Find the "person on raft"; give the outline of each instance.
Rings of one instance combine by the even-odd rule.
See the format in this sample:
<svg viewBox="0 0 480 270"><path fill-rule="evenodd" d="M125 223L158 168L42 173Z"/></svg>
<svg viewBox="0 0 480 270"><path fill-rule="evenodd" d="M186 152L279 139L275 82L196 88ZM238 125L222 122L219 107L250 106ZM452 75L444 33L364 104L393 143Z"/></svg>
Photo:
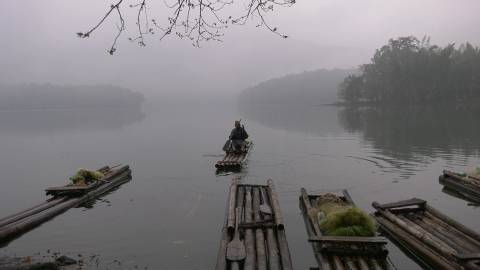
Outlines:
<svg viewBox="0 0 480 270"><path fill-rule="evenodd" d="M242 152L244 151L245 141L249 136L245 130L244 126L239 123L241 122L237 120L236 122L235 120L235 127L231 132L229 138L230 141L231 139L231 146L235 152Z"/></svg>

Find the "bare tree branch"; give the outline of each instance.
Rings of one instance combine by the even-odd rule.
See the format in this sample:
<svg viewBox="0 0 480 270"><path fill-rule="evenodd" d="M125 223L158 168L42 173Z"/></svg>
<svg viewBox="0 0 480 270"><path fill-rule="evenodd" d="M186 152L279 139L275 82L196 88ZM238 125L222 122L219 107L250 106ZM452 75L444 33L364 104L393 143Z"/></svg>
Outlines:
<svg viewBox="0 0 480 270"><path fill-rule="evenodd" d="M129 7L136 9L136 20L137 36L128 40L139 42L139 46L146 46L145 39L145 35L153 35L157 33L150 26L150 22L160 33L159 40L163 40L167 36L173 33L179 38L191 41L193 46L200 47L201 43L207 41L222 41L223 33L227 28L233 25L245 25L249 19L257 22L257 27L264 27L269 31L284 38L288 37L280 33L276 27L270 25L265 18L266 14L274 11L274 6L290 6L294 4L296 0L246 0L248 3L242 15L238 16L226 15L226 7L233 6L233 4L242 0L174 0L172 4L164 3L167 8L172 10L171 16L167 18L168 22L164 27L154 18L150 20L149 9L147 9L147 0L133 0L135 4L130 4ZM80 32L76 34L82 38L87 38L101 26L105 24L106 20L114 14L117 14L120 25L117 25L117 32L112 45L108 52L112 55L116 50L117 42L121 34L126 28L126 24L121 9L124 5L124 0L119 0L116 3L111 5L110 8L97 24L85 32Z"/></svg>

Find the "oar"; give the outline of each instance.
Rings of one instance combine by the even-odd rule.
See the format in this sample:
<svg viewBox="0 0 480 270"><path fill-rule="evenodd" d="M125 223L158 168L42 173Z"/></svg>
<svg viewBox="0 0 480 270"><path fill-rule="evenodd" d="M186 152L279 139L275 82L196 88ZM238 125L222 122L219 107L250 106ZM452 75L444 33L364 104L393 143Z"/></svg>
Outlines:
<svg viewBox="0 0 480 270"><path fill-rule="evenodd" d="M246 249L244 243L240 238L240 234L238 230L238 226L241 215L241 208L237 206L236 211L236 212L234 238L227 244L226 255L227 260L232 261L241 261L245 259L246 257Z"/></svg>
<svg viewBox="0 0 480 270"><path fill-rule="evenodd" d="M260 208L260 212L267 215L271 215L272 214L272 210L270 206L266 203L267 198L265 193L264 192L264 188L262 187L260 187L261 195L262 199L261 200Z"/></svg>

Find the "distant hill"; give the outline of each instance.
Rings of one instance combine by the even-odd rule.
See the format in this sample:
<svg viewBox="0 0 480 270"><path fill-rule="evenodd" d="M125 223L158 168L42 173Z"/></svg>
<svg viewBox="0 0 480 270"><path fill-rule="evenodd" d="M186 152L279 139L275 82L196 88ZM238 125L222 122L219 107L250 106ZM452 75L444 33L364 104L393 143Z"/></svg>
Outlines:
<svg viewBox="0 0 480 270"><path fill-rule="evenodd" d="M143 95L125 88L107 85L83 85L67 86L48 84L18 84L14 85L0 84L0 110L39 110L62 109L99 108L140 108L144 99Z"/></svg>
<svg viewBox="0 0 480 270"><path fill-rule="evenodd" d="M310 71L297 74L292 74L277 78L268 80L241 92L239 98L240 104L278 104L301 105L311 105L330 104L338 101L337 94L338 85L349 75L357 72L353 69L336 69L332 70L320 69L321 70Z"/></svg>

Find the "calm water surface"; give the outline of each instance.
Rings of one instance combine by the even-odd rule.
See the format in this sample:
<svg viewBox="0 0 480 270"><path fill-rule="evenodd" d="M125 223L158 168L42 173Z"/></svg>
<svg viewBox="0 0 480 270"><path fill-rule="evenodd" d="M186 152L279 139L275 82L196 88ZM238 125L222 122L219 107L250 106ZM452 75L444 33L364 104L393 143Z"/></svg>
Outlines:
<svg viewBox="0 0 480 270"><path fill-rule="evenodd" d="M443 169L463 171L479 164L480 134L476 111L458 109L450 113L434 110L389 110L341 109L333 107L244 106L238 111L234 103L224 101L204 103L177 102L149 104L142 111L86 111L4 112L0 113L0 169L1 173L0 217L33 205L44 199L43 187L61 185L78 167L97 168L107 164L128 163L133 171L133 180L95 203L93 207L72 209L19 238L0 250L0 255L21 256L57 251L72 256L82 255L92 268L113 269L214 269L228 188L233 175L215 175L214 162L221 157L221 148L235 119L242 118L255 144L248 166L239 176L247 183L264 183L269 177L275 180L286 223L286 230L295 269L307 269L315 263L298 206L299 188L304 187L311 191L336 191L346 188L360 207L372 212L371 201L384 202L417 197L428 200L431 204L474 229L480 226L480 209L443 192L437 178ZM398 269L419 269L417 265L389 243L392 258Z"/></svg>

